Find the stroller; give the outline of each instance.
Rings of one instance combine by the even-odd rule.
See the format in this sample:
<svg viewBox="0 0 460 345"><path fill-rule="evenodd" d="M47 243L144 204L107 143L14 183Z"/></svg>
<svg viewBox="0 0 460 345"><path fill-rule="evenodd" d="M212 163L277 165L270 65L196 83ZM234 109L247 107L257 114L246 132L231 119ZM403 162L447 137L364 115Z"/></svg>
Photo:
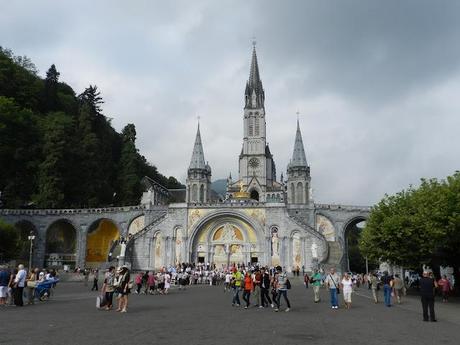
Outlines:
<svg viewBox="0 0 460 345"><path fill-rule="evenodd" d="M35 286L35 297L41 301L47 301L50 297L51 296L53 287L56 285L59 280L60 279L52 278L41 282L37 282Z"/></svg>

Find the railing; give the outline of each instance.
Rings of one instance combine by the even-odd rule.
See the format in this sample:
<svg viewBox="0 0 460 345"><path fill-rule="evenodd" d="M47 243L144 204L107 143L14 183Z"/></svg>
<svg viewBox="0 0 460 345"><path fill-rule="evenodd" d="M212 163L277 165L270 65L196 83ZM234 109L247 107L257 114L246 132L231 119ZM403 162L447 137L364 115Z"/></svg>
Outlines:
<svg viewBox="0 0 460 345"><path fill-rule="evenodd" d="M371 210L371 206L355 206L351 205L333 204L315 204L315 209L325 209L336 210L355 211L359 211L370 212Z"/></svg>
<svg viewBox="0 0 460 345"><path fill-rule="evenodd" d="M147 209L142 205L138 205L136 206L108 207L104 208L95 208L73 209L4 209L0 210L0 214L5 215L51 215L74 214L90 214L107 213L111 213L133 211L143 211Z"/></svg>
<svg viewBox="0 0 460 345"><path fill-rule="evenodd" d="M145 234L147 232L153 227L159 223L166 218L167 214L167 212L166 212L162 214L157 218L137 232L131 236L129 236L126 243L127 247L132 243L138 238Z"/></svg>

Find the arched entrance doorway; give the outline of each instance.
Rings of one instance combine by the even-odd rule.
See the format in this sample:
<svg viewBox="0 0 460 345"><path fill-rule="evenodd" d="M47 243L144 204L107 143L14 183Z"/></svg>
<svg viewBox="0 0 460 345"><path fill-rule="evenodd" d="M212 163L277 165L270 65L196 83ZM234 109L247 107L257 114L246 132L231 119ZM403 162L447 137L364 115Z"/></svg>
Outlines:
<svg viewBox="0 0 460 345"><path fill-rule="evenodd" d="M92 267L97 267L107 261L110 248L113 246L114 242L120 238L120 234L118 229L114 222L108 219L100 219L91 224L88 230L86 252L86 265Z"/></svg>
<svg viewBox="0 0 460 345"><path fill-rule="evenodd" d="M31 243L28 236L32 235L36 237L33 242L33 246L32 250L35 250L36 242L39 241L38 234L35 226L29 221L23 220L18 222L14 225L19 235L19 247L17 253L16 259L20 261L25 264L29 262L30 247ZM34 263L32 261L32 266Z"/></svg>
<svg viewBox="0 0 460 345"><path fill-rule="evenodd" d="M258 233L250 222L242 216L227 213L214 215L201 222L196 228L192 230L192 238L189 249L192 262L199 263L209 264L218 268L225 268L257 262L265 264L266 258L260 242L257 235Z"/></svg>
<svg viewBox="0 0 460 345"><path fill-rule="evenodd" d="M344 253L342 263L342 267L347 271L359 273L365 273L369 270L376 268L374 267L369 267L369 264L366 259L361 253L359 247L359 242L361 235L366 223L366 218L362 217L356 217L348 222L345 227L344 232Z"/></svg>
<svg viewBox="0 0 460 345"><path fill-rule="evenodd" d="M73 267L75 266L76 258L76 229L69 220L61 219L52 223L47 230L46 235L45 257L45 261L44 263L45 267L55 267L60 268L66 265Z"/></svg>

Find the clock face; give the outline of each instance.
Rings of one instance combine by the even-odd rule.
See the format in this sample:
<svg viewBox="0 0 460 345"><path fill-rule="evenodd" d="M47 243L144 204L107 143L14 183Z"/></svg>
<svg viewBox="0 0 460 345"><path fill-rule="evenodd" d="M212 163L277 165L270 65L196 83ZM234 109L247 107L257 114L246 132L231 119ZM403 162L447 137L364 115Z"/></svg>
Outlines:
<svg viewBox="0 0 460 345"><path fill-rule="evenodd" d="M259 160L256 158L251 158L249 161L249 166L254 169L258 167L259 165Z"/></svg>

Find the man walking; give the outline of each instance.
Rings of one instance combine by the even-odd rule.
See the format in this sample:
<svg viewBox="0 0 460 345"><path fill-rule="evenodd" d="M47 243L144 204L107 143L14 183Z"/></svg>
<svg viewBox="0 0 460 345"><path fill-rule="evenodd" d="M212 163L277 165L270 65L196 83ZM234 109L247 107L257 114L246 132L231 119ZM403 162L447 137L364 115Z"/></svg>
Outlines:
<svg viewBox="0 0 460 345"><path fill-rule="evenodd" d="M430 271L425 270L422 277L419 282L421 299L423 314L423 321L429 321L436 322L434 307L435 297L435 290L438 286L436 282L430 275ZM429 309L429 315L427 314Z"/></svg>
<svg viewBox="0 0 460 345"><path fill-rule="evenodd" d="M383 276L381 279L384 289L384 302L385 306L390 307L391 307L391 293L393 285L393 280L392 276L389 275L387 271L385 271Z"/></svg>
<svg viewBox="0 0 460 345"><path fill-rule="evenodd" d="M332 309L338 309L338 291L340 278L338 274L335 272L335 268L331 268L330 271L325 280L325 282L329 289L330 293L330 297L331 305Z"/></svg>
<svg viewBox="0 0 460 345"><path fill-rule="evenodd" d="M241 271L237 271L233 273L232 278L232 285L233 293L232 306L235 306L239 307L240 305L239 293L242 286L243 275Z"/></svg>
<svg viewBox="0 0 460 345"><path fill-rule="evenodd" d="M253 297L255 301L256 307L259 306L261 306L260 299L260 290L261 278L261 274L258 267L257 269L256 267L255 273L254 273L252 278L253 280Z"/></svg>
<svg viewBox="0 0 460 345"><path fill-rule="evenodd" d="M24 268L24 265L20 264L18 267L18 272L15 277L14 283L15 287L14 294L14 304L17 306L23 306L23 291L25 286L26 278L26 272Z"/></svg>
<svg viewBox="0 0 460 345"><path fill-rule="evenodd" d="M378 302L378 294L377 294L379 282L377 275L374 273L373 272L370 276L369 280L370 288L371 288L374 301L377 305Z"/></svg>
<svg viewBox="0 0 460 345"><path fill-rule="evenodd" d="M310 279L310 282L313 287L314 295L314 302L316 303L320 302L320 290L322 278L321 275L317 269L316 270L315 268L314 273Z"/></svg>

